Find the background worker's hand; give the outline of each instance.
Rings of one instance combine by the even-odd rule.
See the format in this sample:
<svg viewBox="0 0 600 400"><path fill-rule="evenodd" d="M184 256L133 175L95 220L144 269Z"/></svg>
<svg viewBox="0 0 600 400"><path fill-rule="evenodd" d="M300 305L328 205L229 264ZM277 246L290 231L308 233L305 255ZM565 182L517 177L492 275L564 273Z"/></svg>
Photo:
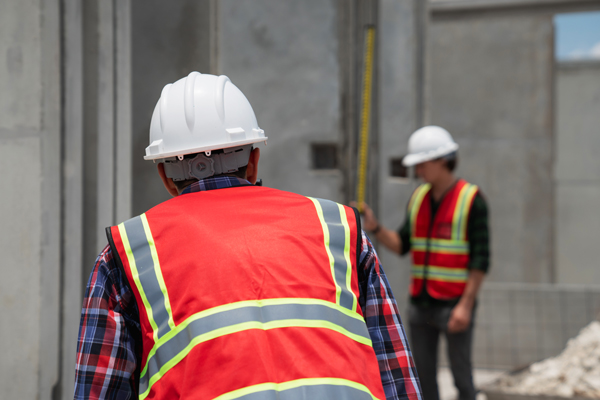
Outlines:
<svg viewBox="0 0 600 400"><path fill-rule="evenodd" d="M450 316L447 327L449 333L457 333L465 331L469 326L471 322L472 309L466 305L459 302L452 310Z"/></svg>
<svg viewBox="0 0 600 400"><path fill-rule="evenodd" d="M379 224L377 219L374 214L371 208L364 202L361 203L362 207L363 225L363 229L370 232L376 229ZM353 207L358 208L357 202L353 201L349 204Z"/></svg>

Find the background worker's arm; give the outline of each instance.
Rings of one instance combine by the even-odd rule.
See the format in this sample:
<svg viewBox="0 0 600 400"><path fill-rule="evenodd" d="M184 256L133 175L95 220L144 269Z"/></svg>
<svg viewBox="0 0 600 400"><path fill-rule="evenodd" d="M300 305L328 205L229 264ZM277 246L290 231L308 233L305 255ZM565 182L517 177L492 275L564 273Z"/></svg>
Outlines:
<svg viewBox="0 0 600 400"><path fill-rule="evenodd" d="M479 192L474 199L469 218L467 228L469 240L470 257L469 266L470 271L468 280L466 284L465 290L458 303L452 311L448 324L448 332L453 333L460 332L466 330L471 322L473 308L481 285L486 274L489 268L489 257L490 259L489 243L488 212L486 202Z"/></svg>
<svg viewBox="0 0 600 400"><path fill-rule="evenodd" d="M363 229L371 233L372 238L374 236L377 240L387 248L395 253L400 254L402 249L402 241L398 232L390 230L379 223L372 210L367 204L363 202L362 205ZM358 205L354 202L350 203L354 208Z"/></svg>
<svg viewBox="0 0 600 400"><path fill-rule="evenodd" d="M471 322L473 308L481 285L485 276L485 272L478 270L470 270L465 290L458 303L453 309L448 324L448 333L454 333L461 332L466 330Z"/></svg>

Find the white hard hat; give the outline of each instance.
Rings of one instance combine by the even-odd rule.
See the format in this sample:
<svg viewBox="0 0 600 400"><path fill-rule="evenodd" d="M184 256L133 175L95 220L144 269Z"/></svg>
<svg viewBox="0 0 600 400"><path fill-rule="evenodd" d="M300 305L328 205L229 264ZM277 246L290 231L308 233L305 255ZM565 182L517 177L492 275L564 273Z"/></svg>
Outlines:
<svg viewBox="0 0 600 400"><path fill-rule="evenodd" d="M146 149L145 160L154 160L227 148L264 142L268 139L258 125L251 105L242 92L224 75L218 76L192 72L186 77L164 87L159 100L153 112L150 129L150 144Z"/></svg>
<svg viewBox="0 0 600 400"><path fill-rule="evenodd" d="M408 150L409 154L404 157L402 162L404 166L409 167L424 162L436 159L450 154L458 150L459 146L453 139L449 132L441 127L432 125L423 127L414 132L410 137L408 143Z"/></svg>

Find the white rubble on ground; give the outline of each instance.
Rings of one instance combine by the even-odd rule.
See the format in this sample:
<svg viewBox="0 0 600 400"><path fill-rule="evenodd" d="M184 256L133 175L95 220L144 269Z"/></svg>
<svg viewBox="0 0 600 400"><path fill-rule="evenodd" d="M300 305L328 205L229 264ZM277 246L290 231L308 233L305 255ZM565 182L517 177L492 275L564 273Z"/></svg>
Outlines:
<svg viewBox="0 0 600 400"><path fill-rule="evenodd" d="M505 393L531 395L550 395L566 397L576 396L581 397L600 398L600 322L595 321L582 329L577 337L570 339L562 353L555 357L532 364L525 370L518 373L507 373L490 385L486 389Z"/></svg>

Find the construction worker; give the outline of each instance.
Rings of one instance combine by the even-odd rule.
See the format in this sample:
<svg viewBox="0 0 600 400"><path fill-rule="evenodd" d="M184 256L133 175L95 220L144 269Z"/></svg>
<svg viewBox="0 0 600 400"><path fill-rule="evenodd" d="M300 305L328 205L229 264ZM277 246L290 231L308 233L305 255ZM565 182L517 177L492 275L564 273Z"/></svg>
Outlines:
<svg viewBox="0 0 600 400"><path fill-rule="evenodd" d="M372 245L360 227L360 219L354 209L327 200L306 197L256 185L260 150L252 145L267 140L246 97L227 77L193 73L165 87L153 113L145 159L158 163L158 175L173 198L119 225L107 228L108 244L98 257L86 291L79 335L74 399L320 399L421 399L419 381L394 298Z"/></svg>
<svg viewBox="0 0 600 400"><path fill-rule="evenodd" d="M458 145L446 130L437 126L426 126L413 133L409 139L408 148L409 154L402 160L406 167L416 166L416 175L425 182L415 190L408 205L404 225L397 231L388 230L379 222L368 205L363 203L363 228L373 233L379 242L393 252L403 255L410 251L412 259L409 318L411 342L425 400L438 400L437 373L438 342L440 334L444 334L447 340L449 361L455 384L459 391L459 400L473 400L476 395L472 377L471 354L476 297L489 265L489 245L487 207L478 187L455 177L454 172L457 162Z"/></svg>

